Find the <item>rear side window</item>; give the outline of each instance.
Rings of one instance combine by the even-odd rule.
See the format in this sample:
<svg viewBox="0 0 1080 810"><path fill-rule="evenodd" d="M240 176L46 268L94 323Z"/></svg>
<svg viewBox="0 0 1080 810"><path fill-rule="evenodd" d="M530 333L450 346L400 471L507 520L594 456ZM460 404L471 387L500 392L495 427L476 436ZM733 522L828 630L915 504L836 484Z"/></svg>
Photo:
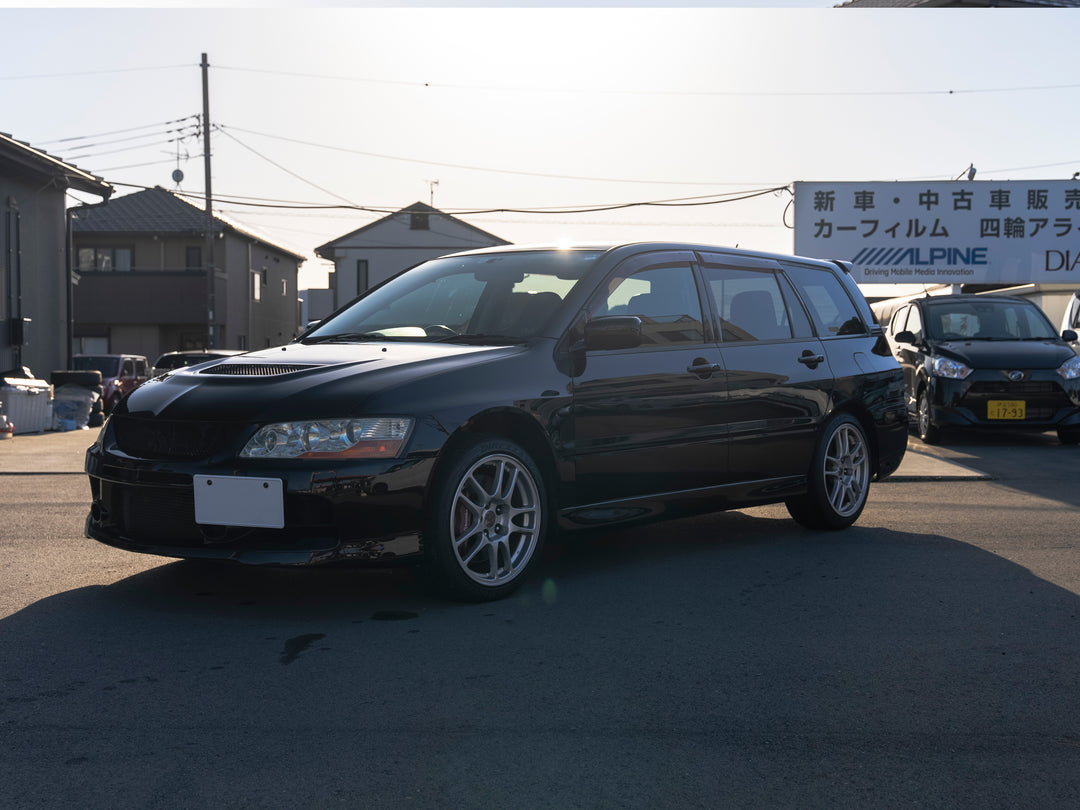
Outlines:
<svg viewBox="0 0 1080 810"><path fill-rule="evenodd" d="M784 268L797 288L821 337L867 334L867 328L842 283L830 270L790 265Z"/></svg>
<svg viewBox="0 0 1080 810"><path fill-rule="evenodd" d="M776 277L772 272L711 266L702 268L720 317L721 339L726 342L787 339L792 337L791 324L784 298Z"/></svg>

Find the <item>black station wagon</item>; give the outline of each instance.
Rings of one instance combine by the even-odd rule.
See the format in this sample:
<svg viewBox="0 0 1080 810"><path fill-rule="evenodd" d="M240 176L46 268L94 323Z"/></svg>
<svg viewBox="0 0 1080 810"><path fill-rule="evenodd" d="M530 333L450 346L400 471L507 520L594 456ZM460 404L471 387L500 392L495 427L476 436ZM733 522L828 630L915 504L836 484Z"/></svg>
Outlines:
<svg viewBox="0 0 1080 810"><path fill-rule="evenodd" d="M644 243L566 248L505 247L456 254L422 263L374 288L288 345L176 370L141 386L119 405L85 459L93 496L86 535L122 549L183 558L208 558L259 564L418 561L427 580L452 597L487 601L518 588L551 532L781 502L804 527L839 530L855 522L865 506L871 480L895 471L906 449L906 421L902 375L864 298L842 264L700 245Z"/></svg>

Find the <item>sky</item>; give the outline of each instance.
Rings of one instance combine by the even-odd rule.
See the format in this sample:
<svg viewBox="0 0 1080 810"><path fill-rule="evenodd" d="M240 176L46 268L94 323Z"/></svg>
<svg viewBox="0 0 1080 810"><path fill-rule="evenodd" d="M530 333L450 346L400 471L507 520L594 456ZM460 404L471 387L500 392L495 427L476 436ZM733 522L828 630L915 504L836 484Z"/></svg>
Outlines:
<svg viewBox="0 0 1080 810"><path fill-rule="evenodd" d="M679 8L641 3L551 3L532 7L495 2L359 3L241 2L209 4L41 3L27 9L0 1L0 130L113 183L118 196L156 185L203 197L201 54L207 54L214 211L276 244L310 258L301 268L301 287L325 286L327 265L313 249L419 200L514 243L668 239L792 252L792 182L952 180L974 165L979 180L1067 179L1080 169L1080 81L1074 68L1080 10L853 10L818 1L681 3Z"/></svg>

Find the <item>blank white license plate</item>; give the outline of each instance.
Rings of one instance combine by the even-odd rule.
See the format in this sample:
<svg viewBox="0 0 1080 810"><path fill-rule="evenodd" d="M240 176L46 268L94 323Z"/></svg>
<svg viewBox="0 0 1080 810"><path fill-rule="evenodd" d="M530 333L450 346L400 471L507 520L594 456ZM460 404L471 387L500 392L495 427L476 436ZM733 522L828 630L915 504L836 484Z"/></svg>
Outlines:
<svg viewBox="0 0 1080 810"><path fill-rule="evenodd" d="M193 479L194 487L195 519L200 524L270 528L284 528L283 485L281 479L228 476L194 475Z"/></svg>

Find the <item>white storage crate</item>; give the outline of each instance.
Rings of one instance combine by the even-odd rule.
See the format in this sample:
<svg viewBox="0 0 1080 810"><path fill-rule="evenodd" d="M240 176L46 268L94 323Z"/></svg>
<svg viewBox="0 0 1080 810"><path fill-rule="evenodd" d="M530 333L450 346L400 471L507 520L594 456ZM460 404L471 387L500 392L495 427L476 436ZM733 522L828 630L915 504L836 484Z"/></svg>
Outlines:
<svg viewBox="0 0 1080 810"><path fill-rule="evenodd" d="M16 435L21 434L43 432L51 426L51 412L52 386L45 380L14 378L3 378L3 384L0 388L0 399L3 403L8 422L12 424Z"/></svg>

